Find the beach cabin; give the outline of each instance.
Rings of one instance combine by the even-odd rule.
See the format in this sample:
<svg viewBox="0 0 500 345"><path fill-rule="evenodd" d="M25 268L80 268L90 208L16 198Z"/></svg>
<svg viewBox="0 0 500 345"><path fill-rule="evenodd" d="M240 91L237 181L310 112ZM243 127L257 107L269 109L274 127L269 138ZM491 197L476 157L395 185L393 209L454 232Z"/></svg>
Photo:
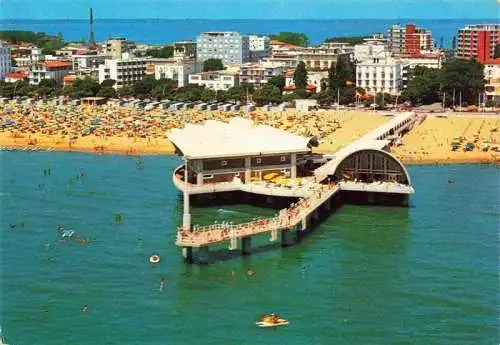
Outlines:
<svg viewBox="0 0 500 345"><path fill-rule="evenodd" d="M286 108L286 103L283 103L278 106L278 111L283 112Z"/></svg>
<svg viewBox="0 0 500 345"><path fill-rule="evenodd" d="M191 109L193 109L194 105L193 103L186 103L184 104L182 109L186 110Z"/></svg>
<svg viewBox="0 0 500 345"><path fill-rule="evenodd" d="M231 111L236 112L238 112L240 109L240 105L235 104L237 105L232 105L231 110Z"/></svg>
<svg viewBox="0 0 500 345"><path fill-rule="evenodd" d="M296 99L295 102L297 111L306 112L313 110L317 110L318 106L317 100L313 99Z"/></svg>
<svg viewBox="0 0 500 345"><path fill-rule="evenodd" d="M231 108L231 104L225 104L221 106L220 109L221 110L226 112L230 110Z"/></svg>
<svg viewBox="0 0 500 345"><path fill-rule="evenodd" d="M86 97L81 99L81 105L89 105L93 106L106 104L107 98L103 97Z"/></svg>
<svg viewBox="0 0 500 345"><path fill-rule="evenodd" d="M196 109L201 110L206 110L207 106L207 104L205 103L201 103L197 105L196 108Z"/></svg>
<svg viewBox="0 0 500 345"><path fill-rule="evenodd" d="M207 110L212 111L217 110L217 104L210 104L207 106Z"/></svg>
<svg viewBox="0 0 500 345"><path fill-rule="evenodd" d="M159 106L159 109L166 110L168 110L171 104L171 102L161 102Z"/></svg>
<svg viewBox="0 0 500 345"><path fill-rule="evenodd" d="M29 98L25 100L25 104L29 105L33 105L35 104L35 100L31 98Z"/></svg>
<svg viewBox="0 0 500 345"><path fill-rule="evenodd" d="M264 105L263 108L264 113L265 112L269 112L270 108L270 105Z"/></svg>
<svg viewBox="0 0 500 345"><path fill-rule="evenodd" d="M182 107L184 103L180 102L179 103L175 103L171 105L170 109L176 111L182 108Z"/></svg>
<svg viewBox="0 0 500 345"><path fill-rule="evenodd" d="M247 110L245 111L252 112L250 111L255 111L256 108L255 105L249 104L247 105L246 105L245 109Z"/></svg>
<svg viewBox="0 0 500 345"><path fill-rule="evenodd" d="M70 103L73 103L71 104L77 106L81 104L81 101L79 100L74 100Z"/></svg>

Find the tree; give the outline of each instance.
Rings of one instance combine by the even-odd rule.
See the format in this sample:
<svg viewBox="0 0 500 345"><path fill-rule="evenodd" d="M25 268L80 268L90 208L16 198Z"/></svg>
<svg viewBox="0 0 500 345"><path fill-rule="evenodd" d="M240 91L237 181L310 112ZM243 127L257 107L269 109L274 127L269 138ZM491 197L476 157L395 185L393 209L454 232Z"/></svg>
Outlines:
<svg viewBox="0 0 500 345"><path fill-rule="evenodd" d="M306 85L307 85L308 75L305 65L304 61L300 61L297 66L294 73L294 81L296 89L305 89Z"/></svg>
<svg viewBox="0 0 500 345"><path fill-rule="evenodd" d="M116 81L112 79L108 79L104 80L101 84L101 87L113 87L116 83Z"/></svg>
<svg viewBox="0 0 500 345"><path fill-rule="evenodd" d="M341 37L336 37L328 38L324 41L327 43L338 42L347 43L351 45L361 44L364 43L364 39L369 38L371 37L369 36L339 36Z"/></svg>
<svg viewBox="0 0 500 345"><path fill-rule="evenodd" d="M211 89L206 88L204 89L203 89L200 95L200 99L205 102L207 102L215 100L216 96L216 92L215 91Z"/></svg>
<svg viewBox="0 0 500 345"><path fill-rule="evenodd" d="M54 85L52 80L48 79L44 79L37 85L36 92L39 95L43 97L51 96L57 93L58 91Z"/></svg>
<svg viewBox="0 0 500 345"><path fill-rule="evenodd" d="M150 97L151 96L151 92L156 84L156 81L153 76L146 76L141 80L137 81L132 85L133 89L134 95L135 96L141 99Z"/></svg>
<svg viewBox="0 0 500 345"><path fill-rule="evenodd" d="M452 49L455 53L456 47L456 36L453 36L452 41Z"/></svg>
<svg viewBox="0 0 500 345"><path fill-rule="evenodd" d="M381 109L382 109L392 102L392 98L390 94L388 93L377 93L375 96L374 102L380 110Z"/></svg>
<svg viewBox="0 0 500 345"><path fill-rule="evenodd" d="M280 90L280 92L283 92L283 90L286 84L286 80L284 76L282 75L278 75L280 76L275 76L270 78L267 83L268 85L272 85L278 87Z"/></svg>
<svg viewBox="0 0 500 345"><path fill-rule="evenodd" d="M274 35L270 35L271 39L294 45L305 47L309 44L309 40L307 36L303 33L285 32L278 32L280 33Z"/></svg>
<svg viewBox="0 0 500 345"><path fill-rule="evenodd" d="M445 62L440 72L441 91L450 96L454 89L456 94L461 92L463 102L467 102L469 104L477 104L479 93L484 91L484 86L485 82L484 77L484 70L482 65L475 60L471 59L461 59L455 58ZM451 97L446 98L451 101Z"/></svg>
<svg viewBox="0 0 500 345"><path fill-rule="evenodd" d="M439 77L440 79L439 70L420 66L416 66L409 75L409 80L406 89L403 91L401 96L402 100L410 100L414 105L423 104L429 104L438 102L440 98L439 94L440 88Z"/></svg>
<svg viewBox="0 0 500 345"><path fill-rule="evenodd" d="M72 86L72 92L69 96L73 98L77 99L85 97L91 97L96 96L100 89L100 84L96 81L90 77L86 77L82 79L76 79Z"/></svg>
<svg viewBox="0 0 500 345"><path fill-rule="evenodd" d="M114 98L118 95L113 87L104 86L106 87L100 87L102 88L98 91L97 96L102 97L110 98Z"/></svg>
<svg viewBox="0 0 500 345"><path fill-rule="evenodd" d="M203 88L197 85L191 84L189 84L185 86L178 89L176 93L174 95L174 99L181 102L191 102L195 101L200 100L202 91L203 91Z"/></svg>
<svg viewBox="0 0 500 345"><path fill-rule="evenodd" d="M158 48L154 48L146 50L146 56L149 56L155 58L169 58L173 56L173 46L163 46L165 47Z"/></svg>
<svg viewBox="0 0 500 345"><path fill-rule="evenodd" d="M246 100L247 90L247 86L242 85L229 88L226 93L227 99L236 102L238 101L243 102Z"/></svg>
<svg viewBox="0 0 500 345"><path fill-rule="evenodd" d="M277 87L273 85L265 85L259 89L256 90L253 95L253 100L259 104L263 104L269 102L277 102L281 100L281 93L278 87Z"/></svg>
<svg viewBox="0 0 500 345"><path fill-rule="evenodd" d="M351 62L350 63L349 57L345 56L339 55L335 64L332 64L329 70L329 88L331 92L336 92L339 88L343 93L343 89L348 86L355 81L355 69Z"/></svg>
<svg viewBox="0 0 500 345"><path fill-rule="evenodd" d="M134 89L133 87L129 85L126 85L118 89L117 94L118 92L119 97L129 97L134 95Z"/></svg>
<svg viewBox="0 0 500 345"><path fill-rule="evenodd" d="M208 71L217 71L225 69L221 59L216 59L210 58L212 59L205 60L203 66L203 71L207 72Z"/></svg>

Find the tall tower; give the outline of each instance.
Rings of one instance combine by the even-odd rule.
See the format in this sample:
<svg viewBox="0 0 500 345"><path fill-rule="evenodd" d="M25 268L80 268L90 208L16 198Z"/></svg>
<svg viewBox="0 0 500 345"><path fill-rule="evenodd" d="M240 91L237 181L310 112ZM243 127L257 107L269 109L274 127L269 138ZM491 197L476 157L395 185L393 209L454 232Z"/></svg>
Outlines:
<svg viewBox="0 0 500 345"><path fill-rule="evenodd" d="M91 7L90 9L90 23L89 23L90 28L88 46L92 48L93 47L95 46L94 32L93 29L93 11Z"/></svg>

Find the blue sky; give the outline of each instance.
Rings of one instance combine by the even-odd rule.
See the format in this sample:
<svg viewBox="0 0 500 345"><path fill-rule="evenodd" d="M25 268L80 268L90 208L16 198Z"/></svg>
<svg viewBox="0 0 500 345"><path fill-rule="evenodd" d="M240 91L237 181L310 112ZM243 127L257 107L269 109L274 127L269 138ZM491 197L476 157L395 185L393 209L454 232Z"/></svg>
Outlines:
<svg viewBox="0 0 500 345"><path fill-rule="evenodd" d="M95 18L128 18L132 19L143 18L164 18L245 19L254 18L263 19L269 18L284 19L333 19L356 18L410 18L449 19L460 18L467 19L500 18L499 0L0 0L0 18L5 19L86 19L90 5L94 8Z"/></svg>

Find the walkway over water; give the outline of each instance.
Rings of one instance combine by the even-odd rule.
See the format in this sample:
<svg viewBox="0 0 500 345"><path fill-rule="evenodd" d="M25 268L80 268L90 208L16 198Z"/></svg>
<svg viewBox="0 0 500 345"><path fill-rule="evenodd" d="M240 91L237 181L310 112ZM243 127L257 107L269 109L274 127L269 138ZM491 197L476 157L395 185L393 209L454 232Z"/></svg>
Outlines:
<svg viewBox="0 0 500 345"><path fill-rule="evenodd" d="M243 252L247 251L252 235L269 233L272 240L277 240L277 231L281 231L281 244L293 230L307 230L309 217L317 218L322 206L330 210L332 200L341 190L353 192L366 192L372 196L376 193L398 195L408 195L414 193L410 177L404 166L386 150L402 132L410 130L418 118L412 113L404 113L396 116L388 122L332 155L331 159L315 170L313 176L303 178L304 183L287 186L277 186L263 182L247 183L237 180L230 182L197 185L186 183L180 166L174 173L173 182L179 189L184 191L185 198L192 194L212 193L238 190L251 193L273 196L302 198L296 203L280 211L277 217L239 224L225 223L196 227L179 227L175 244L189 250L195 246L208 251L208 245L229 241L231 251L237 248L238 239L242 240ZM190 224L189 205L185 200L184 206L185 210L184 216L189 218L183 224Z"/></svg>
<svg viewBox="0 0 500 345"><path fill-rule="evenodd" d="M278 217L265 219L234 225L230 223L222 224L217 224L199 227L195 227L190 230L186 230L181 227L177 234L176 245L184 247L199 247L226 241L231 241L230 249L236 249L236 239L264 233L271 233L271 239L277 240L277 231L283 229L290 230L298 226L302 226L303 221L305 229L305 219L326 202L328 203L331 197L340 191L340 186L333 184L328 185L317 185L313 192L311 197L299 200L296 204L292 204L288 209L281 210Z"/></svg>

